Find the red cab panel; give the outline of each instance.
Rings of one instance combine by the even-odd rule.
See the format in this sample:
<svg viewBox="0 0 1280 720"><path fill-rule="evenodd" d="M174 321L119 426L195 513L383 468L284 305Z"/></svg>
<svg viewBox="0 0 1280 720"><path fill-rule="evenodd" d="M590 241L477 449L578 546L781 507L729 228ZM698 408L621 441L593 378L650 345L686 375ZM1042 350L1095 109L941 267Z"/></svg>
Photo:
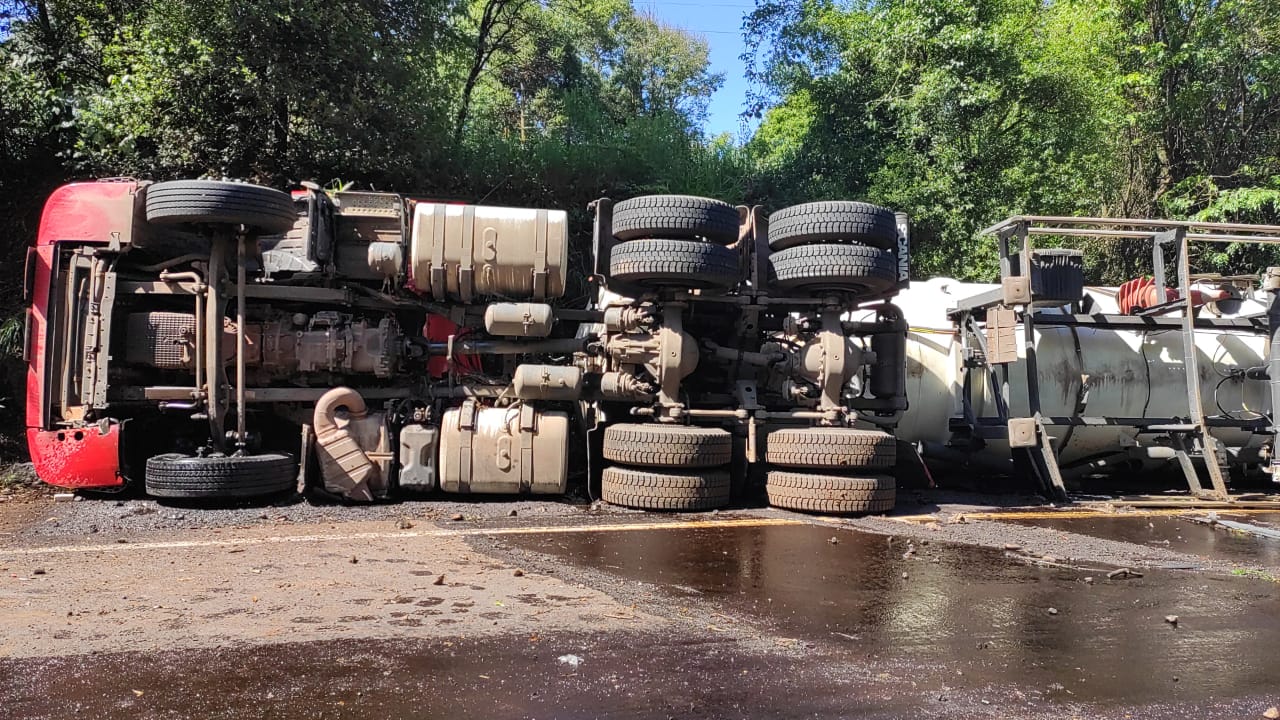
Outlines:
<svg viewBox="0 0 1280 720"><path fill-rule="evenodd" d="M50 298L50 284L56 242L91 243L130 242L137 208L135 203L140 184L136 181L71 183L58 188L52 193L43 210L31 269L30 306L25 353L28 367L26 390L26 424L28 428L48 428L50 419L44 417L46 378L46 347L49 334L48 313Z"/></svg>
<svg viewBox="0 0 1280 720"><path fill-rule="evenodd" d="M138 181L119 181L71 183L60 187L51 194L43 209L36 246L44 246L63 241L86 242L129 242L136 211L135 200L139 187Z"/></svg>
<svg viewBox="0 0 1280 720"><path fill-rule="evenodd" d="M49 484L69 488L89 488L118 487L125 483L119 471L120 424L110 424L104 434L98 426L71 429L46 431L36 428L27 428L28 446L36 475Z"/></svg>

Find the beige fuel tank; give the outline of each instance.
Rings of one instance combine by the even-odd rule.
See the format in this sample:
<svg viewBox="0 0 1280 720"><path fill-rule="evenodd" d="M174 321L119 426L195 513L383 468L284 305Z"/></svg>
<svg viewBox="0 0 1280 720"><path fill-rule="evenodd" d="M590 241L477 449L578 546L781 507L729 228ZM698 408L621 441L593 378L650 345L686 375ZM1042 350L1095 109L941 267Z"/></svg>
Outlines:
<svg viewBox="0 0 1280 720"><path fill-rule="evenodd" d="M482 407L469 400L460 407L447 410L443 417L440 440L440 488L449 493L558 494L565 492L567 478L567 457L569 422L568 413L539 411L527 404L504 408Z"/></svg>
<svg viewBox="0 0 1280 720"><path fill-rule="evenodd" d="M542 300L563 296L568 262L567 217L565 211L430 203L419 203L415 207L411 233L410 266L413 287L439 300L451 299L466 302L481 296L500 296L520 300Z"/></svg>

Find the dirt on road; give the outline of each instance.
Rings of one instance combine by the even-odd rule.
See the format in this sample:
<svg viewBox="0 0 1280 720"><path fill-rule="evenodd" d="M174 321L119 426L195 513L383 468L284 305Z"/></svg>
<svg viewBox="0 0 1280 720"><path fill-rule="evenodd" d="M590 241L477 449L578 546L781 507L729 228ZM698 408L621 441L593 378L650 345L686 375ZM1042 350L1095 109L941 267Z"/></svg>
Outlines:
<svg viewBox="0 0 1280 720"><path fill-rule="evenodd" d="M783 717L860 715L870 717L1254 717L1279 700L1270 651L1280 640L1280 586L1270 545L1233 544L1228 555L1207 544L1167 545L1169 516L1108 518L1079 533L1069 521L1035 510L1001 520L977 497L958 503L907 499L894 518L833 519L760 508L682 515L638 513L584 502L415 502L354 508L292 500L265 507L180 507L138 498L59 500L29 496L0 506L0 704L21 717L241 717L249 703L264 716L355 717ZM1186 533L1222 531L1186 524Z"/></svg>

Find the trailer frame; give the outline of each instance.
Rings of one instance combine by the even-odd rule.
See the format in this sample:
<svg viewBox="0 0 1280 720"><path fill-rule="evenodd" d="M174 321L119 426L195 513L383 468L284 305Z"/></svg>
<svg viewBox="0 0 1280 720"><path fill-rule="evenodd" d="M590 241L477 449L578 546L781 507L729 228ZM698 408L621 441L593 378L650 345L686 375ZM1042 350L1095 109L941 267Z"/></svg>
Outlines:
<svg viewBox="0 0 1280 720"><path fill-rule="evenodd" d="M1226 483L1226 451L1208 430L1212 427L1233 427L1271 437L1271 472L1279 465L1280 430L1274 419L1280 400L1280 267L1263 272L1263 288L1271 295L1267 317L1197 317L1189 253L1191 242L1280 244L1280 226L1233 223L1141 219L1016 215L982 230L979 236L995 236L999 253L1000 287L958 301L947 315L956 325L964 351L961 416L951 420L952 442L979 448L989 438L1009 441L1016 472L1055 500L1067 501L1065 483L1047 427L1102 425L1128 426L1167 434L1190 493L1198 499L1230 501ZM1160 418L1090 417L1079 414L1051 417L1042 415L1035 329L1039 326L1125 330L1148 329L1175 330L1181 334L1188 416ZM1033 235L1111 240L1134 239L1150 241L1155 288L1167 288L1166 252L1172 251L1177 297L1130 315L1115 313L1090 313L1076 300L1068 313L1050 313L1036 308L1067 304L1037 296L1032 283ZM1196 330L1215 330L1265 335L1268 339L1267 373L1270 380L1271 413L1264 418L1206 418L1202 405ZM1010 364L1018 359L1014 329L1021 323L1029 416L1017 418L1010 413ZM977 416L972 399L973 373L987 374L994 392L996 415ZM1194 458L1204 459L1209 488L1203 485Z"/></svg>

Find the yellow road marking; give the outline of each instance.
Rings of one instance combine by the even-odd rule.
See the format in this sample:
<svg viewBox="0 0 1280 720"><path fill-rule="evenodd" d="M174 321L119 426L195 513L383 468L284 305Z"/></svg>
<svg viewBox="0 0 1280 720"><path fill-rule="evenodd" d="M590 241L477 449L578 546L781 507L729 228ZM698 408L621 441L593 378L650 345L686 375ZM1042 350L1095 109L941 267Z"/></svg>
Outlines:
<svg viewBox="0 0 1280 720"><path fill-rule="evenodd" d="M1132 518L1187 515L1193 513L1205 514L1211 512L1222 514L1280 514L1279 510L1271 509L1214 507L1210 508L1156 508L1124 510L1078 509L1032 511L1008 511L960 512L966 519L999 521L1004 520L1070 519L1115 518ZM895 516L888 519L919 523L936 522L940 519L934 515L910 515L908 516Z"/></svg>
<svg viewBox="0 0 1280 720"><path fill-rule="evenodd" d="M450 537L642 531L656 530L804 525L804 520L779 518L727 518L714 520L652 522L583 526L547 526L492 528L440 528L421 530L359 532L346 534L336 533L176 541L136 542L89 545L72 545L7 549L0 548L0 556L16 556L79 553L127 552L154 550L244 546L262 544L308 543L339 541L427 537Z"/></svg>

